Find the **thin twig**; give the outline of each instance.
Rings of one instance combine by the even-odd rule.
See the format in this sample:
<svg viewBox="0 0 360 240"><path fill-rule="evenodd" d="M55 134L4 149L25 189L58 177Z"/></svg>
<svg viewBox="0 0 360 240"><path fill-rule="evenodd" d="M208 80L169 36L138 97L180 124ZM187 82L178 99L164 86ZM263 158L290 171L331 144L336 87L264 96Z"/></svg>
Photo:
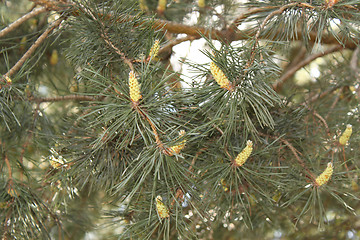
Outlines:
<svg viewBox="0 0 360 240"><path fill-rule="evenodd" d="M88 10L81 4L80 5L83 9L83 11L90 15L92 19L96 22L98 22L101 24L102 30L101 36L107 44L109 46L116 52L129 67L132 70L130 71L134 71L134 68L132 62L126 57L124 53L113 44L110 38L106 33L106 27L103 22L97 19L92 12Z"/></svg>
<svg viewBox="0 0 360 240"><path fill-rule="evenodd" d="M48 10L44 7L40 7L42 8L38 8L34 9L30 12L24 15L12 23L7 27L0 31L0 38L4 36L10 32L14 30L18 27L23 23L29 19L39 14L47 11Z"/></svg>
<svg viewBox="0 0 360 240"><path fill-rule="evenodd" d="M40 45L56 27L58 27L64 19L63 17L61 18L60 18L51 24L44 32L34 43L22 57L18 61L5 75L5 76L9 77L13 75L14 73L18 71L25 62L34 52Z"/></svg>
<svg viewBox="0 0 360 240"><path fill-rule="evenodd" d="M306 166L304 161L299 157L298 153L301 153L294 147L293 147L291 143L285 139L276 137L277 136L271 136L263 133L259 133L259 135L265 136L274 139L278 139L286 145L291 151L295 157L296 159L299 163L304 169L308 174L313 182L315 182L315 176Z"/></svg>
<svg viewBox="0 0 360 240"><path fill-rule="evenodd" d="M268 21L273 17L276 15L279 15L283 13L287 8L297 5L297 3L289 3L291 4L287 4L281 7L277 10L272 12L264 19L257 32L256 33L254 40L255 41L253 47L251 56L249 61L245 68L247 68L253 64L255 57L255 50L258 43L260 34L263 29Z"/></svg>
<svg viewBox="0 0 360 240"><path fill-rule="evenodd" d="M329 48L322 52L321 52L311 55L304 60L300 62L292 67L275 82L272 87L275 91L279 91L282 87L284 83L298 71L298 70L312 62L314 60L320 57L322 57L326 55L343 49L344 48L340 45L336 45Z"/></svg>
<svg viewBox="0 0 360 240"><path fill-rule="evenodd" d="M120 55L120 56L124 62L128 65L132 72L133 70L134 72L134 68L132 62L126 57L124 53L119 50L111 41L108 36L105 33L101 34L101 35L106 43L113 49L114 49L117 54Z"/></svg>
<svg viewBox="0 0 360 240"><path fill-rule="evenodd" d="M194 37L199 38L203 35L211 38L215 40L220 40L228 42L251 39L254 35L253 29L248 29L240 31L234 27L234 22L236 28L236 19L228 28L224 30L210 29L202 27L196 26L189 26L184 24L178 23L173 22L160 19L151 19L152 23L152 28L156 30L165 30L170 33L181 34L186 34ZM51 6L49 6L49 1L31 0L32 1L39 5L45 6L54 10L59 10L60 6L62 6L63 2L52 2ZM326 44L339 44L338 40L334 36L330 35L324 35L321 40L321 43ZM345 48L352 49L356 48L356 39L350 39L342 43ZM136 17L127 15L127 16L122 15L118 17L116 21L121 22L126 22L133 21ZM310 42L314 42L317 38L317 32L314 31L310 32L308 37ZM279 29L274 35L270 36L264 36L264 39L272 40L276 39L278 35L282 33ZM313 9L314 7L308 4L304 3L293 3L303 7ZM293 34L300 37L296 37L292 40L299 40L302 35L301 29ZM242 19L248 17L246 13L238 17L238 22L240 23ZM68 2L67 5L61 8L61 10L72 7L74 5ZM256 13L263 11L259 9L251 10L251 9L247 11L252 12ZM78 11L72 11L71 14L75 17L79 15ZM269 7L265 7L264 11L268 11ZM341 40L344 36L338 36ZM103 16L100 13L99 16ZM144 20L141 24L147 20Z"/></svg>
<svg viewBox="0 0 360 240"><path fill-rule="evenodd" d="M341 90L340 93L336 95L336 96L333 102L328 111L327 116L326 114L325 119L329 119L327 118L331 115L330 114L340 99L341 94Z"/></svg>
<svg viewBox="0 0 360 240"><path fill-rule="evenodd" d="M284 139L280 139L280 141L282 141L292 152L295 157L299 163L309 175L310 176L312 181L315 182L316 177L315 176L306 166L304 161L298 156L297 152L298 152L288 141Z"/></svg>
<svg viewBox="0 0 360 240"><path fill-rule="evenodd" d="M155 141L158 147L162 150L164 154L171 156L173 156L173 153L171 149L164 147L164 145L162 142L158 133L155 125L151 120L143 111L138 105L134 105L134 107L138 113L146 119L150 125L154 135L155 139Z"/></svg>
<svg viewBox="0 0 360 240"><path fill-rule="evenodd" d="M13 184L12 183L12 179L13 179L12 175L12 171L11 167L7 154L5 154L5 157L4 157L6 165L7 165L8 171L9 185Z"/></svg>
<svg viewBox="0 0 360 240"><path fill-rule="evenodd" d="M306 102L311 103L323 98L329 94L330 94L339 88L343 87L339 85L336 86L331 88L321 93L319 93L307 100L306 101Z"/></svg>
<svg viewBox="0 0 360 240"><path fill-rule="evenodd" d="M268 7L264 7L247 9L238 17L231 23L227 30L226 36L227 38L227 40L225 41L229 42L233 41L236 39L235 34L237 32L239 32L238 26L247 18L258 13L259 13L271 10L271 9L278 8L275 6L266 6Z"/></svg>
<svg viewBox="0 0 360 240"><path fill-rule="evenodd" d="M302 103L304 104L300 104L306 107L307 109L308 107L308 110L312 112L312 114L320 120L323 124L325 128L327 134L330 138L331 133L330 135L330 131L327 123L325 119L318 113L317 112L317 111L311 108L306 103Z"/></svg>
<svg viewBox="0 0 360 240"><path fill-rule="evenodd" d="M74 5L75 4L69 1L57 0L29 0L35 3L36 5L40 5L45 7L49 10L60 11L70 7Z"/></svg>

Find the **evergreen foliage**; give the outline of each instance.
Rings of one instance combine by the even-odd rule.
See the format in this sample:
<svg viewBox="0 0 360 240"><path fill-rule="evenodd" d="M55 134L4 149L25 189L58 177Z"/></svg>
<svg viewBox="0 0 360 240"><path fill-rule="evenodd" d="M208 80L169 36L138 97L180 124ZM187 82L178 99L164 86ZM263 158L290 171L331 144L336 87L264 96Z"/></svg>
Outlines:
<svg viewBox="0 0 360 240"><path fill-rule="evenodd" d="M0 232L2 239L277 239L314 239L319 237L337 239L356 239L360 238L359 166L359 114L360 87L359 80L360 0L268 0L264 1L218 0L196 1L132 0L108 1L86 0L22 0L0 2L0 62ZM169 58L175 55L173 48L185 42L202 42L204 47L197 52L208 59L207 63L185 58L176 64L191 68L190 72L175 72Z"/></svg>

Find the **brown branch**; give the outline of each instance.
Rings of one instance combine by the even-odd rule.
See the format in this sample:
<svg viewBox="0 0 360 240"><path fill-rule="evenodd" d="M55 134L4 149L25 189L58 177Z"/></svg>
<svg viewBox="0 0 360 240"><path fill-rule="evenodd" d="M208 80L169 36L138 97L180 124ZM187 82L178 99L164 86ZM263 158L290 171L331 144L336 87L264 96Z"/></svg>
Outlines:
<svg viewBox="0 0 360 240"><path fill-rule="evenodd" d="M336 45L329 48L322 52L321 52L311 55L304 60L300 62L292 67L275 82L272 87L276 92L280 91L284 83L295 74L298 70L312 62L314 60L320 57L322 57L326 55L343 49L344 48L340 45Z"/></svg>
<svg viewBox="0 0 360 240"><path fill-rule="evenodd" d="M101 25L103 33L101 33L101 36L107 44L109 46L114 50L129 67L132 70L130 71L134 71L134 68L132 62L126 57L124 53L119 50L111 41L110 37L106 34L106 28L103 22L101 21L99 21ZM85 12L91 16L91 17L95 22L98 21L98 20L91 11L87 10L81 3L80 6L82 6L84 12Z"/></svg>
<svg viewBox="0 0 360 240"><path fill-rule="evenodd" d="M133 70L134 72L134 68L132 62L127 58L123 52L122 52L115 46L113 44L107 35L104 33L105 34L101 34L101 38L102 36L104 40L112 49L114 49L117 54L120 55L121 59L128 65L132 72Z"/></svg>
<svg viewBox="0 0 360 240"><path fill-rule="evenodd" d="M309 175L312 181L315 182L316 177L315 176L306 166L304 161L301 159L297 153L298 152L288 141L284 139L280 139L280 141L282 141L292 152L295 157L299 163Z"/></svg>
<svg viewBox="0 0 360 240"><path fill-rule="evenodd" d="M157 30L163 29L170 33L181 34L185 34L199 39L202 35L217 40L228 42L242 40L246 40L254 37L254 33L251 29L240 31L235 27L244 19L250 16L250 14L254 14L274 8L268 6L263 9L259 8L250 9L247 13L241 15L226 29L221 31L219 30L195 26L190 26L165 20L157 19L152 20L154 29ZM49 3L49 1L31 0L37 4L54 10L65 9L74 5L68 2L65 6L63 2L53 2ZM326 44L339 44L338 40L333 35L324 35L321 39L321 43ZM355 49L357 40L353 39L349 39L348 41L344 41L343 44L344 48ZM136 17L132 16L119 16L117 19L118 22L132 21ZM280 30L271 37L265 35L263 39L272 40L276 40L278 35L283 34ZM314 43L317 38L317 32L309 32L309 41ZM298 6L313 9L314 7L305 3L290 3ZM298 32L294 33L294 41L301 39L302 33L300 29ZM74 11L71 13L74 17L78 16L78 11ZM337 37L342 39L342 35ZM282 8L289 5L284 5Z"/></svg>
<svg viewBox="0 0 360 240"><path fill-rule="evenodd" d="M34 43L22 57L18 61L5 75L5 76L9 77L13 75L14 73L18 71L25 62L34 52L40 45L56 27L58 27L64 19L65 18L59 18L59 19L52 23L44 32Z"/></svg>
<svg viewBox="0 0 360 240"><path fill-rule="evenodd" d="M325 91L321 93L319 93L312 97L308 100L305 102L311 103L317 101L317 100L322 98L328 95L329 94L330 94L342 86L339 85L337 86L336 86Z"/></svg>
<svg viewBox="0 0 360 240"><path fill-rule="evenodd" d="M175 39L169 42L159 49L159 55L164 52L170 51L174 46L186 41L192 41L200 38L201 37L187 36L186 37L180 38Z"/></svg>
<svg viewBox="0 0 360 240"><path fill-rule="evenodd" d="M330 138L330 131L327 123L325 119L318 113L317 112L317 111L313 109L305 103L302 103L304 104L300 104L306 107L310 112L313 112L311 113L321 121L319 122L322 122L325 128L327 134Z"/></svg>
<svg viewBox="0 0 360 240"><path fill-rule="evenodd" d="M133 105L133 106L139 114L147 120L150 125L154 135L155 139L155 141L158 147L162 150L164 154L171 156L173 156L173 153L171 149L164 147L164 145L162 142L158 133L155 125L151 120L143 111L138 105Z"/></svg>
<svg viewBox="0 0 360 240"><path fill-rule="evenodd" d="M314 183L316 178L315 176L306 166L304 161L299 157L298 153L301 153L294 147L293 147L291 143L285 139L276 137L277 136L271 136L263 133L259 133L259 135L265 136L276 140L277 139L278 139L286 145L291 151L295 157L296 159L299 163L304 169L308 174L310 178Z"/></svg>
<svg viewBox="0 0 360 240"><path fill-rule="evenodd" d="M57 1L51 0L29 0L35 3L37 5L43 6L47 8L48 10L61 11L62 11L69 7L73 5L73 3L68 2L60 0L61 1L55 0Z"/></svg>
<svg viewBox="0 0 360 240"><path fill-rule="evenodd" d="M13 178L12 175L12 171L11 167L7 154L5 154L5 157L4 157L6 165L7 165L8 171L9 185L13 184L12 183Z"/></svg>
<svg viewBox="0 0 360 240"><path fill-rule="evenodd" d="M29 101L38 102L36 103L51 102L55 102L71 100L82 101L96 101L97 99L97 98L92 96L76 95L67 95L63 96L49 97L33 98L30 98Z"/></svg>
<svg viewBox="0 0 360 240"><path fill-rule="evenodd" d="M206 35L204 36L210 37L217 40L224 39L224 32L214 29L209 29L202 27L193 26L189 26L184 24L158 19L154 19L153 26L154 30L160 30L162 29L167 31L171 33L180 34L186 34L190 36L197 37L201 37L201 35Z"/></svg>
<svg viewBox="0 0 360 240"><path fill-rule="evenodd" d="M244 20L250 16L255 14L267 11L278 7L275 6L266 6L268 7L264 7L248 9L233 21L229 28L232 29L236 29L243 21Z"/></svg>
<svg viewBox="0 0 360 240"><path fill-rule="evenodd" d="M29 19L39 14L47 11L48 10L44 7L39 8L35 9L34 9L30 12L24 15L12 23L7 27L0 31L0 38L4 36L10 32L14 30L18 27L23 23Z"/></svg>

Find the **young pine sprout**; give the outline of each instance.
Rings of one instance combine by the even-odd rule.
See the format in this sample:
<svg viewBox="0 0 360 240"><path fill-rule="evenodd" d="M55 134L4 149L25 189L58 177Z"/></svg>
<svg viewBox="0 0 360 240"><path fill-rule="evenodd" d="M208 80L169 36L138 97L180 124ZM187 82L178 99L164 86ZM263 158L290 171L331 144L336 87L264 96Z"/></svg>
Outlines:
<svg viewBox="0 0 360 240"><path fill-rule="evenodd" d="M204 8L205 6L205 0L198 0L198 5L200 8Z"/></svg>
<svg viewBox="0 0 360 240"><path fill-rule="evenodd" d="M149 58L151 58L152 56L153 60L156 56L157 57L160 47L159 40L155 40L154 44L153 45L150 50L149 54Z"/></svg>
<svg viewBox="0 0 360 240"><path fill-rule="evenodd" d="M171 215L169 215L169 210L162 201L162 197L161 196L157 196L156 199L156 207L158 214L161 219L167 218Z"/></svg>
<svg viewBox="0 0 360 240"><path fill-rule="evenodd" d="M315 181L317 185L317 186L321 186L327 183L330 179L332 175L333 171L333 165L330 161L327 165L327 167L324 171L324 172L319 175L316 179Z"/></svg>
<svg viewBox="0 0 360 240"><path fill-rule="evenodd" d="M210 69L211 73L213 76L215 80L220 86L222 88L228 89L230 92L232 89L230 83L230 82L222 70L213 62L211 62L210 65Z"/></svg>
<svg viewBox="0 0 360 240"><path fill-rule="evenodd" d="M253 142L250 140L247 141L247 146L243 149L241 153L239 153L235 160L235 165L238 166L242 166L247 160L252 152L253 148Z"/></svg>
<svg viewBox="0 0 360 240"><path fill-rule="evenodd" d="M179 145L172 146L171 149L171 150L177 154L179 154L181 150L185 147L186 142L185 138L184 141L183 139ZM185 135L185 131L184 130L180 130L179 133L179 137L183 137Z"/></svg>
<svg viewBox="0 0 360 240"><path fill-rule="evenodd" d="M159 0L158 3L157 10L159 14L163 14L166 8L167 0Z"/></svg>
<svg viewBox="0 0 360 240"><path fill-rule="evenodd" d="M133 103L138 103L139 101L142 97L140 91L140 85L137 80L133 71L130 71L129 76L129 84L130 94L130 98Z"/></svg>
<svg viewBox="0 0 360 240"><path fill-rule="evenodd" d="M352 133L352 125L350 124L348 124L345 131L344 132L339 139L339 143L342 145L346 145L346 144L348 141Z"/></svg>

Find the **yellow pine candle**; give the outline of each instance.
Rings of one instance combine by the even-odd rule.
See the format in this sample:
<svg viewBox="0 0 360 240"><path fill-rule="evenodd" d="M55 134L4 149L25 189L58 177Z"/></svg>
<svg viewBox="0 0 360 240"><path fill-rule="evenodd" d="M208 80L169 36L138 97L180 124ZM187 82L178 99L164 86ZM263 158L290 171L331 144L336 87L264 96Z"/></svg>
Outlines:
<svg viewBox="0 0 360 240"><path fill-rule="evenodd" d="M339 143L342 145L346 145L346 144L348 141L352 133L352 125L348 124L345 131L344 132L339 139Z"/></svg>
<svg viewBox="0 0 360 240"><path fill-rule="evenodd" d="M205 6L205 0L198 0L198 5L200 8L204 8Z"/></svg>
<svg viewBox="0 0 360 240"><path fill-rule="evenodd" d="M163 14L163 12L164 12L166 8L167 0L159 0L158 3L157 9L158 13Z"/></svg>
<svg viewBox="0 0 360 240"><path fill-rule="evenodd" d="M213 76L215 80L220 86L221 88L225 88L229 90L231 89L230 84L230 82L222 70L213 62L211 62L210 65L210 71Z"/></svg>
<svg viewBox="0 0 360 240"><path fill-rule="evenodd" d="M166 218L170 217L169 210L162 201L162 197L161 196L157 196L156 199L156 207L159 217L163 219Z"/></svg>
<svg viewBox="0 0 360 240"><path fill-rule="evenodd" d="M327 183L330 179L333 173L333 165L330 161L327 165L327 167L322 174L321 174L317 177L315 181L318 186L322 186L322 185Z"/></svg>
<svg viewBox="0 0 360 240"><path fill-rule="evenodd" d="M149 57L152 57L154 59L158 54L160 47L159 40L156 40L151 48L149 53Z"/></svg>
<svg viewBox="0 0 360 240"><path fill-rule="evenodd" d="M238 166L242 166L247 160L251 154L253 149L253 142L250 140L247 141L247 146L243 149L241 153L239 153L235 160L235 165Z"/></svg>
<svg viewBox="0 0 360 240"><path fill-rule="evenodd" d="M137 80L133 71L132 70L129 74L129 84L130 94L130 98L132 102L137 103L142 97L140 91L140 85Z"/></svg>
<svg viewBox="0 0 360 240"><path fill-rule="evenodd" d="M185 147L186 142L185 138L184 140L182 140L180 144L176 145L171 147L171 150L177 154L179 154L181 150ZM185 135L185 131L183 130L182 129L179 133L179 136L182 137Z"/></svg>

